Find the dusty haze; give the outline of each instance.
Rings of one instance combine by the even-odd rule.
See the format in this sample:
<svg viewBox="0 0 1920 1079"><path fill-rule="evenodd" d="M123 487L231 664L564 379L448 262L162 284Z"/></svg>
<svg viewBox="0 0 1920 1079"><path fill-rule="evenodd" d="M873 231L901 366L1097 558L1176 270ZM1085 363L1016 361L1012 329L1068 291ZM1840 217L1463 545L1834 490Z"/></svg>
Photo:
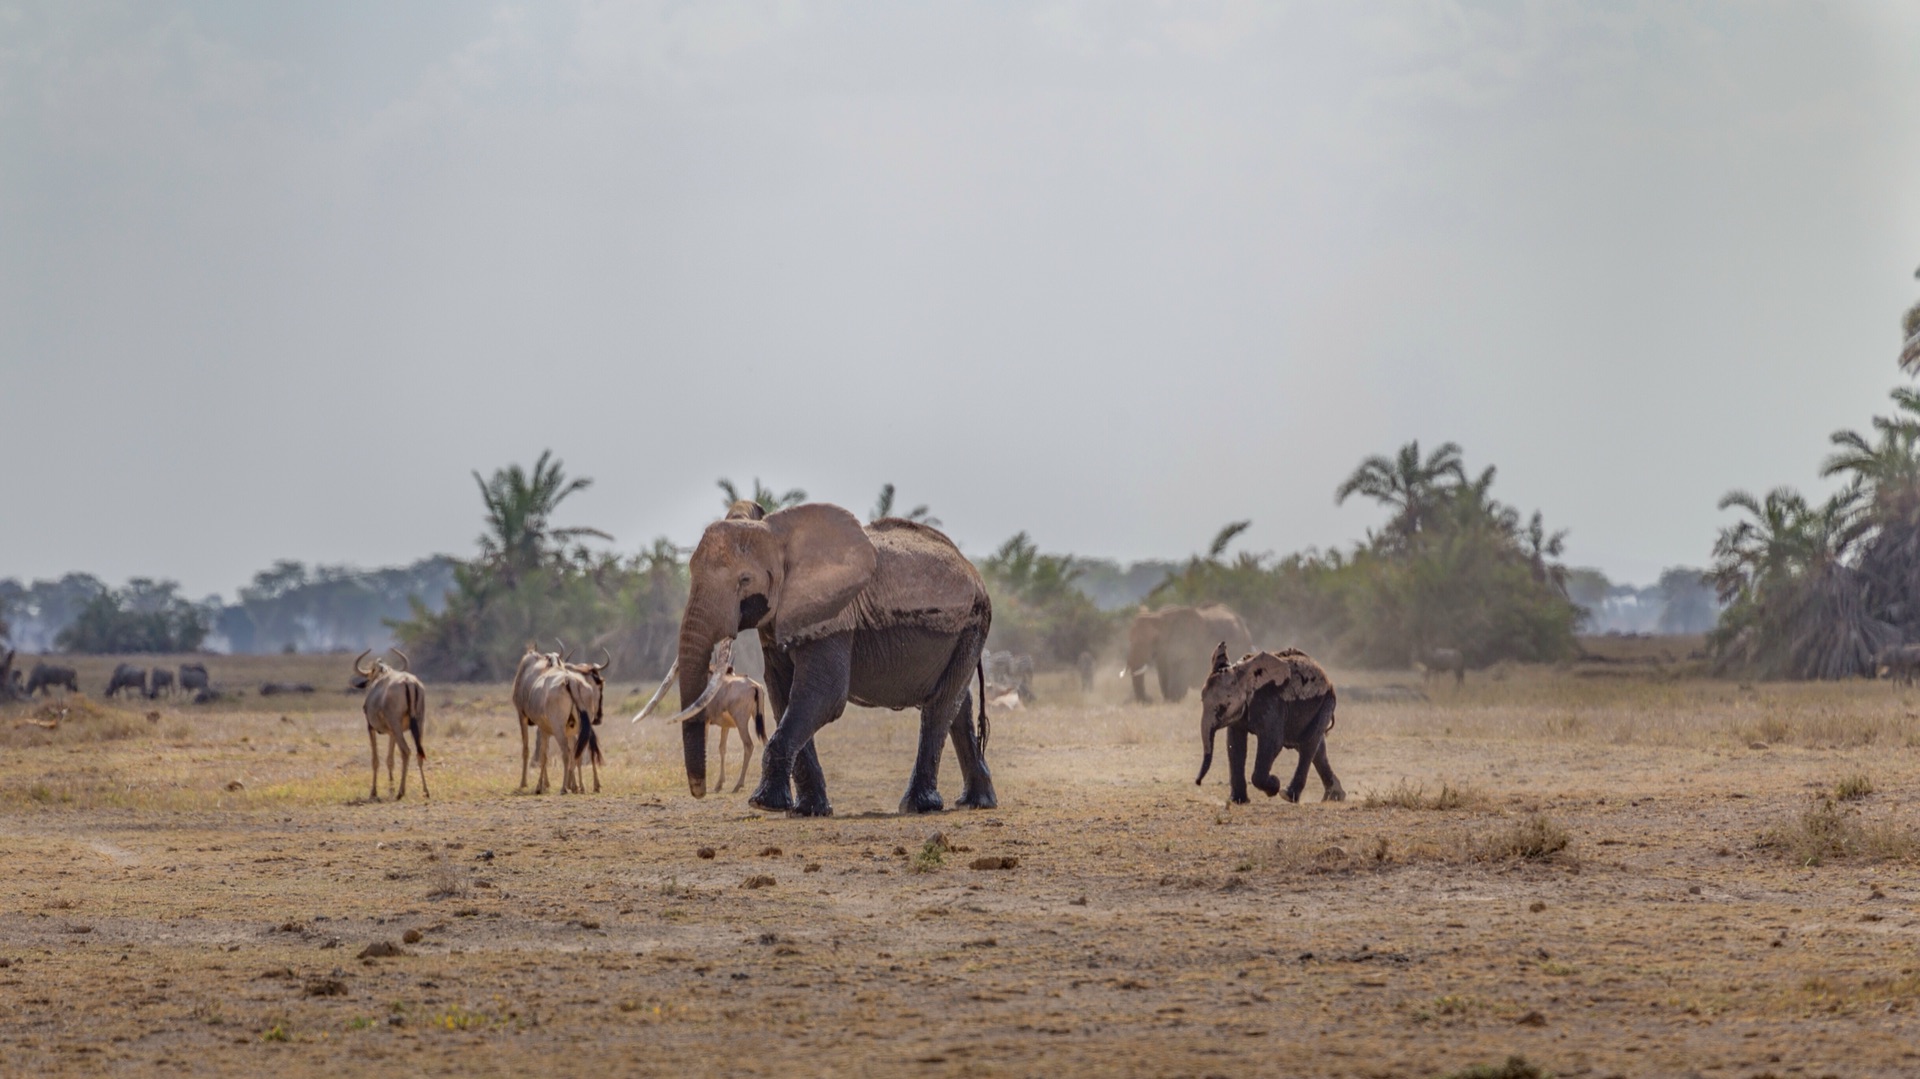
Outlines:
<svg viewBox="0 0 1920 1079"><path fill-rule="evenodd" d="M1255 550L1347 543L1379 518L1368 506L1334 507L1332 489L1362 456L1412 439L1462 441L1471 467L1501 466L1497 495L1572 531L1567 559L1643 582L1667 564L1705 562L1726 488L1819 483L1812 470L1832 429L1863 426L1897 378L1898 317L1920 288L1920 16L1910 4L1624 4L1600 14L1567 6L1139 4L405 4L62 3L0 5L0 459L9 465L0 576L153 574L228 593L276 557L376 565L471 549L481 506L468 473L553 450L598 486L568 503L561 524L598 524L630 549L661 533L688 543L719 510L714 478L763 479L864 510L885 480L932 509L974 555L1025 528L1047 549L1131 558L1189 553L1226 520L1250 516Z"/></svg>

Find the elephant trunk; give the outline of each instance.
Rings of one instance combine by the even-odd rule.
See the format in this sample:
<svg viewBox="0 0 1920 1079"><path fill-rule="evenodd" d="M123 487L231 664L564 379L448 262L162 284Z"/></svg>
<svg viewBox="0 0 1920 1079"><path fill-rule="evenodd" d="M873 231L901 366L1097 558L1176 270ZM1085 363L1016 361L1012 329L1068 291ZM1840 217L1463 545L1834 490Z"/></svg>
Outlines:
<svg viewBox="0 0 1920 1079"><path fill-rule="evenodd" d="M732 635L721 621L701 612L691 598L680 630L677 665L680 699L684 706L699 699L709 684L709 663L714 645L722 639L730 639ZM701 721L682 723L683 748L690 792L696 798L703 798L706 792L706 723Z"/></svg>
<svg viewBox="0 0 1920 1079"><path fill-rule="evenodd" d="M1203 757L1199 772L1196 778L1196 785L1201 785L1210 768L1214 751L1215 735L1218 729L1209 720L1203 717L1202 724Z"/></svg>

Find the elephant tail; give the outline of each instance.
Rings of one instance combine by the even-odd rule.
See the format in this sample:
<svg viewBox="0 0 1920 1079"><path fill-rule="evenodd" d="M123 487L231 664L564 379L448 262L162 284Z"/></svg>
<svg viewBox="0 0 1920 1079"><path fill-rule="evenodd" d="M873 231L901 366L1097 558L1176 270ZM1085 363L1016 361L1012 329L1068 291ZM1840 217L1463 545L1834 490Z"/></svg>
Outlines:
<svg viewBox="0 0 1920 1079"><path fill-rule="evenodd" d="M976 670L980 692L977 725L977 736L980 752L984 755L988 742L990 730L987 707L987 693L983 660L976 659Z"/></svg>

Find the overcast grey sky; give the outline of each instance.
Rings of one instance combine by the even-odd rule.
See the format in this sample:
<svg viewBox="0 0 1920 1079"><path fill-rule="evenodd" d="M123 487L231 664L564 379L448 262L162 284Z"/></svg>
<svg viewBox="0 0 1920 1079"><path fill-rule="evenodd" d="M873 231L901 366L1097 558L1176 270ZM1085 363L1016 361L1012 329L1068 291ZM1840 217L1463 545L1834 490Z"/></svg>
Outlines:
<svg viewBox="0 0 1920 1079"><path fill-rule="evenodd" d="M1832 429L1863 425L1897 383L1898 316L1920 287L1920 6L1909 3L886 3L54 2L0 3L0 459L6 466L0 576L155 574L227 594L276 557L375 565L472 550L481 506L469 474L553 450L597 485L568 504L562 523L602 526L630 550L663 533L688 544L719 510L716 477L760 478L864 511L884 481L933 510L976 557L1021 528L1047 549L1120 557L1185 556L1229 519L1252 517L1252 549L1348 544L1381 515L1331 494L1362 456L1411 440L1463 442L1470 466L1499 465L1496 495L1571 531L1568 560L1643 582L1671 563L1705 563L1728 487L1810 486Z"/></svg>

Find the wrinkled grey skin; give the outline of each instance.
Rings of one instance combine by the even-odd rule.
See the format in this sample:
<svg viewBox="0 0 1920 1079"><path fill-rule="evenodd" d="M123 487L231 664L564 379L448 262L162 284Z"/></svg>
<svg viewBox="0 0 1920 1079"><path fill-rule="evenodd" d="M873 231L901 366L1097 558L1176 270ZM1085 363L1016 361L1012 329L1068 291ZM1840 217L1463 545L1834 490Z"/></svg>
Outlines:
<svg viewBox="0 0 1920 1079"><path fill-rule="evenodd" d="M1283 796L1290 802L1300 801L1310 764L1318 773L1325 789L1323 801L1345 801L1345 793L1328 760L1324 741L1334 719L1337 695L1329 684L1326 694L1301 700L1282 700L1278 686L1233 679L1223 648L1215 653L1213 666L1202 692L1202 736L1205 750L1196 785L1201 784L1211 765L1213 734L1226 729L1231 802L1243 805L1249 801L1246 768L1249 734L1258 741L1252 784L1270 797L1283 793L1278 778L1271 774L1273 765L1281 749L1298 749L1300 759Z"/></svg>

